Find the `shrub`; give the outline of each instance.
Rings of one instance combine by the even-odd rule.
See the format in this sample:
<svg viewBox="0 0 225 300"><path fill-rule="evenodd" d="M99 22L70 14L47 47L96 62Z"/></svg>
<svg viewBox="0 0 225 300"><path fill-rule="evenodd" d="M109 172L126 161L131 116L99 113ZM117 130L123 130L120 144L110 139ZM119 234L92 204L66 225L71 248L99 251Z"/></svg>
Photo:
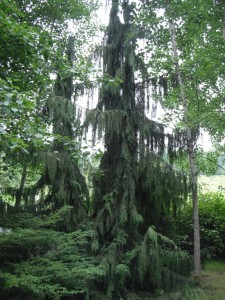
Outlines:
<svg viewBox="0 0 225 300"><path fill-rule="evenodd" d="M225 257L225 197L223 193L219 192L210 192L199 195L199 213L200 223L201 245L202 252L203 258L210 256ZM192 204L188 203L181 211L176 221L176 226L178 234L177 239L180 246L191 253L193 248L193 232L192 209Z"/></svg>
<svg viewBox="0 0 225 300"><path fill-rule="evenodd" d="M0 291L1 299L13 299L22 300L35 299L39 300L46 299L78 299L84 299L88 294L91 289L90 285L95 278L103 276L102 268L98 266L96 258L91 255L89 246L93 235L93 230L91 230L91 224L72 232L67 233L48 228L55 227L61 220L62 209L47 217L43 218L33 217L34 223L30 223L31 219L27 214L27 219L20 220L10 215L4 217L5 222L10 230L6 230L0 233ZM20 215L25 217L25 213Z"/></svg>

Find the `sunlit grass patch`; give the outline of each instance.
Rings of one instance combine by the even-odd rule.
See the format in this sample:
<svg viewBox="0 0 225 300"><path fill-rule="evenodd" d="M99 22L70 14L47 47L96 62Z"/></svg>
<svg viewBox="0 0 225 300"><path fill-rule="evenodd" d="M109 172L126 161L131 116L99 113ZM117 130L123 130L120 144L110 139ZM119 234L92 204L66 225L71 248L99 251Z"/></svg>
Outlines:
<svg viewBox="0 0 225 300"><path fill-rule="evenodd" d="M210 272L221 272L225 274L225 261L209 261L205 266L205 271ZM225 284L224 285L225 287Z"/></svg>
<svg viewBox="0 0 225 300"><path fill-rule="evenodd" d="M202 288L206 295L206 300L225 300L225 261L209 261L205 266L202 276Z"/></svg>
<svg viewBox="0 0 225 300"><path fill-rule="evenodd" d="M200 175L198 178L199 188L202 193L205 193L210 191L214 192L218 192L219 191L224 192L225 186L225 175L218 175L210 176Z"/></svg>

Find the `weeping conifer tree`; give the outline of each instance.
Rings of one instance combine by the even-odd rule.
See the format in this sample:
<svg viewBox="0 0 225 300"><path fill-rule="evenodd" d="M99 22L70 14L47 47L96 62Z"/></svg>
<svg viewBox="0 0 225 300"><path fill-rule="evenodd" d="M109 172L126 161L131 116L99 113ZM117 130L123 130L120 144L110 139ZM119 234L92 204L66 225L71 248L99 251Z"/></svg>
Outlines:
<svg viewBox="0 0 225 300"><path fill-rule="evenodd" d="M89 197L85 180L78 167L78 163L73 154L79 153L81 149L76 149L76 134L80 129L79 123L76 119L76 109L74 101L74 88L72 75L67 77L58 74L56 80L53 93L49 98L46 105L46 109L48 112L48 116L55 138L53 142L52 149L40 155L40 160L43 167L41 177L36 186L32 189L32 193L39 193L40 198L39 205L39 210L53 211L66 205L71 207L65 219L65 223L62 225L63 229L70 230L72 229L87 216ZM69 65L73 65L75 59L74 50L74 41L72 37L69 39L65 55Z"/></svg>
<svg viewBox="0 0 225 300"><path fill-rule="evenodd" d="M133 6L127 1L122 1L123 24L119 19L120 8L119 0L112 0L109 23L106 32L106 36L103 54L103 75L111 80L102 86L99 101L96 109L89 112L86 122L87 126L92 126L95 135L99 137L104 135L105 151L100 164L100 168L103 175L95 179L94 184L93 213L96 223L96 228L92 246L93 250L100 254L102 266L105 274L104 281L99 283L99 290L105 290L105 296L96 293L93 299L119 299L119 297L127 297L127 290L152 292L155 288L170 289L174 287L175 283L182 282L188 271L188 258L186 254L176 250L174 243L162 235L158 234L151 226L159 230L166 216L173 208L174 212L186 195L186 183L184 175L176 172L163 158L167 149L171 161L179 145L174 136L165 133L162 125L148 119L145 114L146 105L146 81L151 82L144 75L143 63L138 58L135 53L137 42L137 29L132 26ZM138 71L142 76L142 81L136 82L135 77ZM153 84L151 89L156 90Z"/></svg>

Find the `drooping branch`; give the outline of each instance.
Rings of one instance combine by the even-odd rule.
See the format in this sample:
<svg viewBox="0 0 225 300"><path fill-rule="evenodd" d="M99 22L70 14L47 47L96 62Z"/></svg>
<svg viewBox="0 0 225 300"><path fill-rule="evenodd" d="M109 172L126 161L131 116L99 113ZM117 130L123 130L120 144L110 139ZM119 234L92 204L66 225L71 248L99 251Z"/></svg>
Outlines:
<svg viewBox="0 0 225 300"><path fill-rule="evenodd" d="M140 271L133 280L136 289L141 288L148 291L163 285L164 275L168 280L176 277L174 269L168 276L164 272L164 262L160 261L158 267L156 277L152 273L151 265L162 255L158 251L152 259L151 251L154 251L148 238L149 226L153 225L159 230L163 228L166 217L173 211L175 212L187 195L186 177L180 172L175 171L168 162L172 160L183 141L179 134L169 134L163 125L149 119L145 113L148 88L155 92L159 91L158 86L166 83L148 80L146 72L140 72L140 58L136 54L137 38L132 21L131 4L127 1L123 1L120 8L118 0L112 0L109 24L106 31L103 60L105 78L110 79L103 82L100 93L99 105L94 110L87 112L85 127L91 126L93 130L93 138L103 138L105 150L100 163L100 176L94 177L92 209L95 222L95 233L92 246L101 258L101 264L106 273L105 282L108 288L106 293L112 292L116 297L125 291L125 282L121 288L117 284L115 273L118 265L122 265L125 251L137 253L133 256L134 260L124 267L140 268ZM138 85L135 78L136 72L142 74L139 79L142 83ZM119 13L123 14L124 23L120 22ZM142 273L146 280L142 281ZM158 282L153 282L157 276Z"/></svg>

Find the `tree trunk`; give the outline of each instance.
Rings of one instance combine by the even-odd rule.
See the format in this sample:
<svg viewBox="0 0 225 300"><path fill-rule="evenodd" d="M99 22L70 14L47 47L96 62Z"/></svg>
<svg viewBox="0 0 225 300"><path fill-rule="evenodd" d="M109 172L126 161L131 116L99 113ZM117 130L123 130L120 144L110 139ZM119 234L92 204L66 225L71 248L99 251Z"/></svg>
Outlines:
<svg viewBox="0 0 225 300"><path fill-rule="evenodd" d="M20 205L21 203L21 199L24 188L26 178L27 170L27 163L25 162L23 166L22 177L21 176L20 186L18 190L16 192L16 196L15 209L18 210L19 210Z"/></svg>
<svg viewBox="0 0 225 300"><path fill-rule="evenodd" d="M201 268L200 245L200 234L199 219L198 204L197 181L197 170L195 162L194 146L194 142L192 134L191 129L188 123L188 106L184 89L181 72L179 66L179 59L177 51L176 39L174 27L171 21L169 24L170 28L171 41L173 48L173 54L176 67L179 89L180 87L180 95L182 103L184 116L184 121L187 138L187 148L189 160L190 172L191 188L192 192L193 210L193 216L194 238L194 275L196 279L200 278L201 274Z"/></svg>

